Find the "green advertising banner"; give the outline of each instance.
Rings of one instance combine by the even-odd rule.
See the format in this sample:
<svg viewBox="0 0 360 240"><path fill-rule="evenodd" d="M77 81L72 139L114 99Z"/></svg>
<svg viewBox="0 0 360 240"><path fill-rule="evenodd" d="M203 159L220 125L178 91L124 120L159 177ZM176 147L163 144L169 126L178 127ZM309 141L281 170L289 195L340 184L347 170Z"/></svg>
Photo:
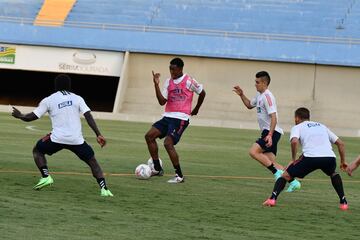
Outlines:
<svg viewBox="0 0 360 240"><path fill-rule="evenodd" d="M16 47L4 47L0 46L0 63L11 64L15 64Z"/></svg>

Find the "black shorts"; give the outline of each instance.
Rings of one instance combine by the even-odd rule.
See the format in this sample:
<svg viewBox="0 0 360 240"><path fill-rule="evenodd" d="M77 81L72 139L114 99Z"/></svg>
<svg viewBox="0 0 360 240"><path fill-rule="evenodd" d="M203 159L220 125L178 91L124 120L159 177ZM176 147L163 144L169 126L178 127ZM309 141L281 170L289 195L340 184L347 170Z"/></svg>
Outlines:
<svg viewBox="0 0 360 240"><path fill-rule="evenodd" d="M36 147L36 149L40 152L44 154L51 155L63 149L67 149L71 151L77 155L80 159L86 162L90 160L90 159L94 157L94 152L90 145L88 145L85 141L83 144L77 145L71 145L52 142L50 138L50 134L48 134L37 142Z"/></svg>
<svg viewBox="0 0 360 240"><path fill-rule="evenodd" d="M264 139L268 135L269 131L269 130L264 129L261 134L261 138L260 138L256 141L264 151L263 152L265 153L270 152L274 154L275 156L277 153L277 145L281 137L281 134L275 130L272 136L272 145L271 147L267 147L266 144L267 144Z"/></svg>
<svg viewBox="0 0 360 240"><path fill-rule="evenodd" d="M186 121L184 120L174 118L164 117L162 119L154 123L152 126L156 128L161 132L160 139L165 137L166 136L171 136L173 140L174 145L176 145L179 141L183 133L189 124L189 120Z"/></svg>
<svg viewBox="0 0 360 240"><path fill-rule="evenodd" d="M310 173L318 169L321 169L326 175L331 176L334 172L335 174L336 164L336 158L334 157L307 157L301 156L298 160L294 161L286 170L292 178L299 177L299 178L303 178Z"/></svg>

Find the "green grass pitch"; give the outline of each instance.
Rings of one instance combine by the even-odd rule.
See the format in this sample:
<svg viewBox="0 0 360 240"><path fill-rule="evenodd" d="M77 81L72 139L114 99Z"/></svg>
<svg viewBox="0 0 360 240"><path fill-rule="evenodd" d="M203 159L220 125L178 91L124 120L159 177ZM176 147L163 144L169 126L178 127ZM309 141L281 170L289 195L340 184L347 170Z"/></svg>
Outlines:
<svg viewBox="0 0 360 240"><path fill-rule="evenodd" d="M48 158L48 165L55 182L52 186L39 191L31 190L40 176L32 158L32 148L37 140L50 131L50 123L48 117L28 123L12 118L9 114L1 113L0 120L0 239L73 239L217 239L358 239L360 235L358 228L360 220L360 169L352 178L342 173L346 195L348 199L350 208L348 212L343 212L338 209L338 198L330 183L329 179L319 171L312 174L302 181L302 189L298 192L280 194L277 207L271 208L262 207L262 202L270 195L274 182L271 173L248 156L248 149L259 135L257 131L189 126L177 148L186 180L184 184L171 185L166 182L174 173L161 141L158 142L166 176L154 177L149 180L136 180L132 173L138 164L146 162L149 157L143 136L152 124L115 121L97 121L99 127L109 143L102 150L96 143L96 139L90 128L84 123L83 128L85 138L93 147L97 157L106 175L108 185L115 196L111 198L101 198L99 189L87 166L71 153L65 150ZM347 162L352 161L360 152L359 147L360 143L358 138L343 138L346 144ZM287 133L280 141L278 159L279 163L286 164L290 156ZM33 126L33 130L28 130L26 126Z"/></svg>

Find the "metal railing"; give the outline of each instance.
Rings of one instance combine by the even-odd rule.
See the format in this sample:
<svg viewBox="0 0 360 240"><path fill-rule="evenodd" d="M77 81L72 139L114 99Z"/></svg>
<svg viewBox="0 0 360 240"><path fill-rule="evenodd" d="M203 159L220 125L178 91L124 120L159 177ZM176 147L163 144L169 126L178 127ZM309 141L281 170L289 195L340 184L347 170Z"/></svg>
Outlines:
<svg viewBox="0 0 360 240"><path fill-rule="evenodd" d="M136 31L145 32L168 33L191 35L198 35L229 38L245 38L267 40L279 40L292 41L311 42L328 43L352 45L360 45L360 38L336 37L329 37L306 35L284 34L253 32L245 32L229 31L204 29L169 27L158 26L136 25L127 24L109 23L88 22L72 21L41 20L36 20L36 25L41 26L60 26L64 27L87 28L107 30ZM33 25L36 19L28 18L0 16L0 22L16 23L24 25Z"/></svg>

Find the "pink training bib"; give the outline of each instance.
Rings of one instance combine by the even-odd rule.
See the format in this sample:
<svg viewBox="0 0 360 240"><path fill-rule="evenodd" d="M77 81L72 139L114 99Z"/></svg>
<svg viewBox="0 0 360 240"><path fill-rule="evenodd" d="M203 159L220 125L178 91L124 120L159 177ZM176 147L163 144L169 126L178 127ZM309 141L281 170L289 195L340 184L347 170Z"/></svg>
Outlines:
<svg viewBox="0 0 360 240"><path fill-rule="evenodd" d="M170 79L168 89L168 96L167 103L165 109L166 112L181 112L185 113L189 115L191 114L191 108L193 96L193 92L188 89L187 90L186 84L188 80L192 81L192 80L189 75L185 75L183 79L179 84L175 84L173 80L174 79Z"/></svg>

